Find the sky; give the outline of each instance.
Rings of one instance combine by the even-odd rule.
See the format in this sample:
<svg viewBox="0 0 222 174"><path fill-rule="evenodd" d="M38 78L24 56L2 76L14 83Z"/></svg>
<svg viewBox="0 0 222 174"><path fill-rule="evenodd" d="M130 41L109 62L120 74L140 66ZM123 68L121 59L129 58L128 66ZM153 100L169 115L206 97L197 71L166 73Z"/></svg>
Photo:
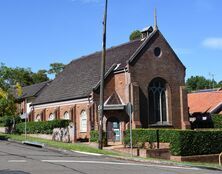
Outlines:
<svg viewBox="0 0 222 174"><path fill-rule="evenodd" d="M35 72L41 69L49 69L50 63L61 62L66 64L75 59L102 49L102 24L105 0L0 0L0 61L6 65L12 67L19 67L30 68ZM217 81L222 80L222 18L222 0L109 0L108 9L107 38L107 47L115 46L128 41L130 33L137 29L142 29L153 24L153 18L154 8L157 8L158 27L183 63L186 67L186 78L197 75L202 75L209 79L213 78Z"/></svg>

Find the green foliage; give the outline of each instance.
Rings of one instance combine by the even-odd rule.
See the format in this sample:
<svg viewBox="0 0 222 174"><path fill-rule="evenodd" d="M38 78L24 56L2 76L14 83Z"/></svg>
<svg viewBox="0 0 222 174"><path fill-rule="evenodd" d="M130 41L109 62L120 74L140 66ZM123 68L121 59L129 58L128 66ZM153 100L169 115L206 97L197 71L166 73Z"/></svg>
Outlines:
<svg viewBox="0 0 222 174"><path fill-rule="evenodd" d="M50 80L49 79L47 76L47 70L40 70L36 73L32 73L32 80L34 84L39 83L46 81Z"/></svg>
<svg viewBox="0 0 222 174"><path fill-rule="evenodd" d="M171 145L170 149L172 154L175 155L187 156L194 155L212 154L216 154L222 152L222 130L211 130L205 131L201 130L203 131L181 131L175 132L175 136Z"/></svg>
<svg viewBox="0 0 222 174"><path fill-rule="evenodd" d="M54 128L64 128L68 126L70 122L70 120L55 120L51 121L35 122L27 122L27 133L30 134L35 134L39 133L46 134L52 134ZM24 122L22 123L17 124L16 128L16 132L19 133L24 133L25 129L25 124Z"/></svg>
<svg viewBox="0 0 222 174"><path fill-rule="evenodd" d="M191 77L187 79L186 84L186 86L189 92L197 90L205 89L216 88L222 87L222 82L221 80L218 84L215 80L206 79L205 77L201 76L191 76Z"/></svg>
<svg viewBox="0 0 222 174"><path fill-rule="evenodd" d="M130 35L129 39L131 40L129 41L135 40L141 38L141 32L138 30L133 31Z"/></svg>
<svg viewBox="0 0 222 174"><path fill-rule="evenodd" d="M174 129L139 129L133 129L132 132L133 146L136 147L140 146L147 142L157 142L158 137L159 139L159 141L165 143L170 142L172 138L175 131L178 131ZM125 131L126 135L124 139L124 143L127 145L131 144L130 143L129 130L127 130Z"/></svg>
<svg viewBox="0 0 222 174"><path fill-rule="evenodd" d="M212 115L213 125L214 123L214 128L222 128L222 115Z"/></svg>
<svg viewBox="0 0 222 174"><path fill-rule="evenodd" d="M215 130L199 131L187 130L165 129L159 129L159 142L166 142L170 143L170 150L173 155L186 156L192 155L213 154L220 153L222 150L222 130ZM157 130L153 129L137 129L133 130L133 145L138 147L138 144L143 144L146 142L157 142ZM124 141L125 144L129 144L129 132L127 129L126 134Z"/></svg>
<svg viewBox="0 0 222 174"><path fill-rule="evenodd" d="M65 66L63 63L53 63L51 64L50 65L50 69L48 71L49 74L55 74L56 77L60 72L62 72Z"/></svg>
<svg viewBox="0 0 222 174"><path fill-rule="evenodd" d="M9 92L3 91L0 87L0 117L14 115L16 114L16 107L13 96L8 93Z"/></svg>
<svg viewBox="0 0 222 174"><path fill-rule="evenodd" d="M9 127L9 128L13 126L14 122L16 124L21 122L21 118L19 116L13 117L15 116L3 116L5 117L0 117L0 124L4 127Z"/></svg>
<svg viewBox="0 0 222 174"><path fill-rule="evenodd" d="M11 87L16 85L16 83L18 83L22 86L26 86L41 82L49 80L47 76L47 71L45 70L40 70L36 73L32 72L30 68L22 68L18 67L14 68L8 67L3 64L1 64L0 67L0 88L1 88L6 91Z"/></svg>
<svg viewBox="0 0 222 174"><path fill-rule="evenodd" d="M96 130L92 130L90 133L90 142L97 142L98 144L99 136L99 132ZM107 133L103 132L103 144L106 145L107 145L107 139L106 134Z"/></svg>

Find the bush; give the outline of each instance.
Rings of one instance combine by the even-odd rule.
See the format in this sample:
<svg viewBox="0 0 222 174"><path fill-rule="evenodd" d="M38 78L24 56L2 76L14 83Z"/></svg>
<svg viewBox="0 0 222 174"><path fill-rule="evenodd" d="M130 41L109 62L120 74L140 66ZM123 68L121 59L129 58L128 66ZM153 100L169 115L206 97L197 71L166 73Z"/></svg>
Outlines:
<svg viewBox="0 0 222 174"><path fill-rule="evenodd" d="M0 125L4 127L10 127L8 128L12 127L13 123L15 122L16 125L17 123L21 122L21 118L18 116L15 117L11 116L3 116L5 117L1 117L0 120Z"/></svg>
<svg viewBox="0 0 222 174"><path fill-rule="evenodd" d="M170 150L172 155L181 156L195 155L212 154L220 153L222 150L222 130L205 130L207 131L201 130L197 131L187 130L165 129L159 129L159 133L157 129L135 129L132 131L133 139L133 147L137 146L146 142L157 142L158 138L160 143L161 142L165 143L166 142L170 143ZM124 139L125 144L129 145L129 130L126 130L126 135Z"/></svg>
<svg viewBox="0 0 222 174"><path fill-rule="evenodd" d="M212 115L213 125L214 123L214 128L222 128L222 115Z"/></svg>
<svg viewBox="0 0 222 174"><path fill-rule="evenodd" d="M98 143L99 138L99 134L98 130L92 130L90 133L90 142L97 142ZM105 132L103 132L103 145L107 145L107 137Z"/></svg>
<svg viewBox="0 0 222 174"><path fill-rule="evenodd" d="M201 131L194 131L188 130L190 131L180 131L176 132L176 135L171 142L170 147L171 153L174 155L186 156L193 155L214 154L221 153L222 151L222 131L213 130Z"/></svg>
<svg viewBox="0 0 222 174"><path fill-rule="evenodd" d="M173 135L176 130L174 129L134 129L133 131L132 129L133 145L135 147L137 147L142 145L147 142L153 143L151 142L157 142L159 138L159 142L168 143L169 143L174 135ZM130 139L129 135L130 133L128 129L125 133L127 135L124 137L124 141L125 145L129 145L130 143Z"/></svg>
<svg viewBox="0 0 222 174"><path fill-rule="evenodd" d="M40 133L45 134L52 134L54 128L64 128L68 126L70 122L70 120L54 120L52 121L35 122L27 122L27 126L26 130L28 134L36 134ZM25 124L24 122L22 123L17 124L16 128L16 132L19 133L25 133Z"/></svg>

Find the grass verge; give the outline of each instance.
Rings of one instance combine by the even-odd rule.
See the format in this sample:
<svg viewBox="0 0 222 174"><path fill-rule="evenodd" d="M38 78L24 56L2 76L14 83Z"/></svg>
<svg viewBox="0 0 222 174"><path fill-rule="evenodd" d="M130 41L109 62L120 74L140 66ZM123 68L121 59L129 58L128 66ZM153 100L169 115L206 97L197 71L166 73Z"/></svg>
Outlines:
<svg viewBox="0 0 222 174"><path fill-rule="evenodd" d="M107 155L112 155L119 156L119 154L111 151L105 150L101 150L90 146L85 144L75 143L69 143L57 142L55 141L38 138L34 138L34 137L27 136L27 141L30 141L43 143L47 146L50 147L59 148L57 149L71 150L80 151L84 152L95 153ZM24 135L8 134L0 134L0 137L3 137L3 139L7 139L6 138L17 141L25 141L25 137Z"/></svg>
<svg viewBox="0 0 222 174"><path fill-rule="evenodd" d="M85 144L75 143L76 144L68 143L57 142L53 141L39 138L29 137L28 135L27 140L30 141L43 143L47 146L56 148L60 149L71 150L86 152L93 153L97 153L101 154L114 156L121 157L126 157L130 160L129 155L111 151L105 150L101 150L90 146ZM189 166L206 168L213 169L218 169L222 170L222 167L217 164L208 163L190 162L179 162L166 160L153 158L148 158L134 157L132 158L148 162L157 161L164 163L172 163L176 165L183 165ZM24 141L26 136L22 135L10 134L6 134L0 133L0 140L4 140L9 139L17 141Z"/></svg>

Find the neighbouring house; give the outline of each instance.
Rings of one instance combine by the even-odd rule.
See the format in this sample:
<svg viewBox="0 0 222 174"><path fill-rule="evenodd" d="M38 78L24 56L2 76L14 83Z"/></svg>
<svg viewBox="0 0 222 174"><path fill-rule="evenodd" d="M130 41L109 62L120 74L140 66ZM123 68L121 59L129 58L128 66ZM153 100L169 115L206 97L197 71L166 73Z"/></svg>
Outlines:
<svg viewBox="0 0 222 174"><path fill-rule="evenodd" d="M188 94L188 102L190 117L191 127L194 128L208 128L213 127L213 123L211 117L214 114L222 114L222 89L220 88L218 89L209 89L196 91Z"/></svg>
<svg viewBox="0 0 222 174"><path fill-rule="evenodd" d="M195 113L203 113L218 114L222 114L222 89L220 88L218 89L213 89L201 90L194 92L188 94L188 101L189 111L191 115Z"/></svg>
<svg viewBox="0 0 222 174"><path fill-rule="evenodd" d="M22 87L22 95L20 96L18 96L15 89L13 93L14 93L14 97L16 98L17 102L17 106L18 114L19 112L21 118L23 119L32 117L33 112L31 111L33 110L31 105L39 94L43 91L43 89L47 87L50 83L52 81L46 81L44 82L43 82L35 84L28 86L26 86Z"/></svg>
<svg viewBox="0 0 222 174"><path fill-rule="evenodd" d="M122 141L124 132L129 126L129 117L126 111L126 106L129 102L133 105L132 120L132 124L133 128L155 128L164 127L184 129L189 128L187 98L187 94L184 87L185 83L185 67L162 34L156 26L147 28L142 31L142 38L132 41L107 49L106 57L105 78L105 97L103 127L107 134L108 141L113 141L112 132L115 131L115 141ZM50 84L50 85L41 92L32 104L34 112L32 121L42 120L69 119L73 122L75 129L75 139L89 139L91 130L98 130L99 118L98 112L99 104L100 71L101 61L101 52L95 52L95 53L76 59L70 62L65 68Z"/></svg>

